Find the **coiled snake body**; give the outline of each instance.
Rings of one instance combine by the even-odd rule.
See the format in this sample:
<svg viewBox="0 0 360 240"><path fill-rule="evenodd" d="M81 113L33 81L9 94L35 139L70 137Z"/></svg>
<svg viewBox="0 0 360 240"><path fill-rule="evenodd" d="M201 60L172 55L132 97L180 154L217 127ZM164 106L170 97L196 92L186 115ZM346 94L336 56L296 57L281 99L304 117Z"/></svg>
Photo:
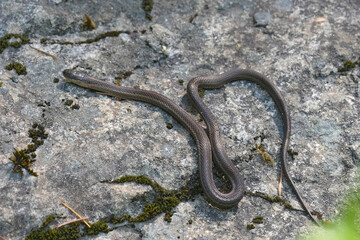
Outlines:
<svg viewBox="0 0 360 240"><path fill-rule="evenodd" d="M288 172L287 159L287 152L289 141L291 125L288 107L280 92L276 86L264 76L254 71L249 70L234 69L222 74L192 78L187 87L188 93L194 102L198 110L203 117L207 125L208 135L204 130L192 117L179 106L168 98L156 92L120 86L96 79L73 70L67 69L62 72L67 81L83 87L98 91L107 95L130 100L145 102L158 107L170 114L191 133L196 142L198 151L198 160L201 184L205 195L209 202L213 205L220 208L230 208L236 206L242 198L244 194L244 181L242 177L227 155L221 141L221 134L215 118L203 102L198 93L198 88L209 89L221 88L224 84L231 82L244 80L256 83L262 87L270 94L281 114L283 122L283 140L281 150L281 157L282 167L290 185L304 209L315 223L318 222L312 215L293 182ZM231 182L232 188L229 193L223 193L218 190L214 182L212 166L212 158Z"/></svg>

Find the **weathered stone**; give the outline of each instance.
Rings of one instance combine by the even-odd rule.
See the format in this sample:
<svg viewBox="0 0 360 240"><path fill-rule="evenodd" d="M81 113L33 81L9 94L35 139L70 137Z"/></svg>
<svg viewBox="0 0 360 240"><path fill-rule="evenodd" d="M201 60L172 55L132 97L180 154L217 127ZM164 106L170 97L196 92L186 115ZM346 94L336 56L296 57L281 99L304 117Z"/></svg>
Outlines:
<svg viewBox="0 0 360 240"><path fill-rule="evenodd" d="M291 111L292 129L290 148L299 154L289 159L290 174L311 210L319 211L326 220L332 220L338 212L338 204L354 184L359 167L360 145L359 91L360 65L348 63L347 70L343 71L345 60L359 61L359 1L273 1L227 0L203 1L155 1L151 12L152 20L146 20L141 1L96 1L19 1L1 0L0 5L0 38L9 33L27 33L32 45L57 57L55 58L35 50L27 43L18 48L8 47L0 55L0 229L0 236L14 240L23 239L51 214L62 215L68 219L58 219L51 227L76 217L60 203L64 201L92 223L109 216L138 215L148 199L156 198L150 187L134 184L111 185L100 181L119 178L124 175L146 175L168 189L178 189L198 174L197 152L195 143L189 133L170 116L158 108L146 104L104 96L62 81L64 69L77 67L97 78L112 82L121 74L132 72L127 78L119 80L122 86L151 90L165 95L189 112L203 125L198 114L186 95L186 85L192 77L221 73L235 67L250 68L264 74L278 86L287 102ZM164 221L164 214L144 223L124 223L111 227L124 226L107 234L103 233L87 239L137 239L292 239L308 231L312 224L309 218L300 211L291 211L276 203L271 203L261 198L246 195L235 209L219 210L210 206L199 192L193 199L178 205L170 223ZM269 95L259 86L246 82L236 82L217 90L205 91L203 99L213 112L219 122L228 154L245 179L246 191L263 193L272 197L277 194L280 172L279 152L282 133L281 117ZM36 160L31 167L40 175L36 177L24 170L24 177L11 171L14 167L10 159L14 148L23 149L32 142L27 133L33 123L42 123L49 137L36 150ZM263 148L275 161L276 166L265 164L260 155L250 150L259 142L254 137L264 135ZM253 17L256 12L271 12L271 24L262 30L254 26ZM301 208L296 197L284 178L282 196L297 209ZM21 62L27 69L27 75L18 75L4 68L13 61ZM98 27L91 31L83 31L84 13L89 14ZM257 216L263 216L263 224L254 224L255 228L248 231L247 226ZM65 100L74 101L70 107L64 104ZM197 17L191 23L188 19L196 13ZM70 44L87 40L91 43ZM54 83L53 78L60 78L60 83ZM70 108L77 103L80 109ZM319 16L326 20L315 21ZM15 74L18 84L12 81ZM110 32L112 36L100 37ZM198 185L198 179L191 182Z"/></svg>
<svg viewBox="0 0 360 240"><path fill-rule="evenodd" d="M269 23L271 21L271 17L272 18L270 13L266 12L256 12L254 15L254 22L256 27L266 27Z"/></svg>

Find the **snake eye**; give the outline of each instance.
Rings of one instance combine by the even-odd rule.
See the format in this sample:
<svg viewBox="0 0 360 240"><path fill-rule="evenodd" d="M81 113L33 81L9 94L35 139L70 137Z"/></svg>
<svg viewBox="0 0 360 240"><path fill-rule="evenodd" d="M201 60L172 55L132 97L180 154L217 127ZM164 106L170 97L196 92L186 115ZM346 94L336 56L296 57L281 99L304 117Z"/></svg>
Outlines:
<svg viewBox="0 0 360 240"><path fill-rule="evenodd" d="M74 74L70 73L69 76L70 78L74 78Z"/></svg>

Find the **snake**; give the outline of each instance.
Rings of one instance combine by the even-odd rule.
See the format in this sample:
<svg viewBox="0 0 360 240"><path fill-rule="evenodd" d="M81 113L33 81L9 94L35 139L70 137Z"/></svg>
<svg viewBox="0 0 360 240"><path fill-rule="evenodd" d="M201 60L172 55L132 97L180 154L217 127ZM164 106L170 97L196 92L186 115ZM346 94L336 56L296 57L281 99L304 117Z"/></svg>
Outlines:
<svg viewBox="0 0 360 240"><path fill-rule="evenodd" d="M66 81L87 89L95 90L99 93L122 99L132 100L146 103L158 107L172 116L184 127L190 132L196 143L200 181L205 198L210 204L217 208L226 209L237 206L244 195L245 191L244 177L239 172L227 154L222 143L221 132L215 117L202 100L199 94L199 89L215 89L223 87L225 84L236 81L248 81L258 84L270 94L281 115L283 122L283 137L280 156L281 160L281 165L289 184L302 206L304 210L313 221L318 224L317 220L311 213L301 194L295 185L289 173L287 154L291 130L291 122L289 109L280 91L271 81L261 74L255 71L248 69L234 68L221 74L196 77L190 80L187 86L187 93L195 104L196 108L203 118L207 126L206 130L195 121L191 115L182 108L167 97L156 92L135 88L124 87L91 77L80 71L73 69L67 69L63 71L63 75ZM219 167L230 182L232 187L228 192L221 192L216 186L213 174L213 159L217 167Z"/></svg>

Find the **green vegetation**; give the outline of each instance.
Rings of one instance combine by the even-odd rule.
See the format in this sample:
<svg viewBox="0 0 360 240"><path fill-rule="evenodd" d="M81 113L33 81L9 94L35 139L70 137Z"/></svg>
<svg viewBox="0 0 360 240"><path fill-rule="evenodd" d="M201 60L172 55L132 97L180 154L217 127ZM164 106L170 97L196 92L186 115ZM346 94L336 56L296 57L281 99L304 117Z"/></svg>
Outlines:
<svg viewBox="0 0 360 240"><path fill-rule="evenodd" d="M295 152L294 150L289 148L287 151L289 155L293 158L299 154L296 150Z"/></svg>
<svg viewBox="0 0 360 240"><path fill-rule="evenodd" d="M324 240L322 239L331 240L345 239L348 240L358 240L360 235L360 187L358 186L356 190L349 194L347 198L343 203L342 210L339 215L335 223L323 222L323 226L313 233L299 239L314 240Z"/></svg>
<svg viewBox="0 0 360 240"><path fill-rule="evenodd" d="M356 67L356 65L360 66L360 61L353 61L355 62L348 60L343 62L343 66L338 68L338 72L346 72Z"/></svg>
<svg viewBox="0 0 360 240"><path fill-rule="evenodd" d="M255 225L253 224L262 224L263 222L263 218L262 216L258 216L252 219L252 223L248 224L247 225L247 229L250 230L255 228Z"/></svg>
<svg viewBox="0 0 360 240"><path fill-rule="evenodd" d="M259 139L260 137L260 144L255 143L257 144L254 145L256 146L251 149L252 152L256 151L255 152L259 153L266 163L271 163L269 164L275 165L275 163L269 154L265 152L263 145L263 141L265 138L265 136L263 135L254 137L254 138L255 141ZM252 160L252 157L251 158Z"/></svg>
<svg viewBox="0 0 360 240"><path fill-rule="evenodd" d="M125 72L121 74L114 78L117 80L125 79L131 76L132 74L132 72L130 71L126 71L128 72Z"/></svg>
<svg viewBox="0 0 360 240"><path fill-rule="evenodd" d="M65 100L64 104L67 106L71 106L73 104L73 100L68 99L66 100Z"/></svg>
<svg viewBox="0 0 360 240"><path fill-rule="evenodd" d="M74 110L75 109L79 109L80 107L80 105L78 104L74 104L73 105L74 101L70 99L65 99L67 100L63 100L65 105L70 107L70 108Z"/></svg>
<svg viewBox="0 0 360 240"><path fill-rule="evenodd" d="M45 130L43 126L35 123L32 127L33 128L28 131L28 135L32 140L32 144L29 144L26 149L18 150L19 149L14 149L13 154L14 156L9 158L14 164L14 166L12 170L14 172L20 172L22 177L24 176L23 169L27 170L31 175L38 176L38 175L35 171L31 169L32 165L36 160L36 156L35 152L38 147L42 145L43 145L44 141L48 136L49 135L45 133Z"/></svg>
<svg viewBox="0 0 360 240"><path fill-rule="evenodd" d="M10 71L13 69L15 69L16 73L19 75L25 75L27 74L27 70L25 65L24 67L21 63L17 62L13 62L13 63L8 64L5 68Z"/></svg>
<svg viewBox="0 0 360 240"><path fill-rule="evenodd" d="M17 150L19 149L14 149L13 153L14 157L9 158L14 164L14 166L12 170L14 172L20 172L22 177L24 176L23 172L23 168L27 170L31 175L38 176L38 174L34 171L31 169L32 165L32 163L36 161L35 156L36 158L36 154L34 153L30 155L26 153L27 151L27 149Z"/></svg>
<svg viewBox="0 0 360 240"><path fill-rule="evenodd" d="M182 201L186 201L199 192L199 186L192 187L191 189L184 187L179 190L169 190L164 188L156 182L144 176L136 176L126 175L118 179L111 181L103 181L103 183L118 184L129 182L133 182L150 186L156 194L155 200L149 203L146 203L143 209L143 212L133 218L129 215L118 217L111 216L97 222L90 224L90 228L86 228L82 222L75 222L61 227L57 229L55 228L50 229L49 226L54 220L61 217L52 215L47 218L38 229L33 230L26 238L26 240L35 240L33 239L48 240L59 239L63 240L78 239L83 236L91 235L95 235L102 232L105 233L112 231L113 229L109 228L108 224L117 224L126 221L133 223L147 221L162 213L165 213L164 221L170 222L174 212L173 209ZM147 201L145 195L141 198ZM192 225L192 219L187 222Z"/></svg>
<svg viewBox="0 0 360 240"><path fill-rule="evenodd" d="M40 40L41 45L42 44L46 44L49 39L47 38L43 38L41 39Z"/></svg>
<svg viewBox="0 0 360 240"><path fill-rule="evenodd" d="M59 228L52 228L52 229L48 227L55 219L60 218L65 218L59 216L51 215L46 219L38 229L32 231L24 240L74 240L78 239L82 236L92 235L96 235L102 232L107 233L113 230L107 226L106 221L99 221L90 225L90 228L81 228L81 225L85 225L81 222L76 222L63 226Z"/></svg>
<svg viewBox="0 0 360 240"><path fill-rule="evenodd" d="M173 209L182 201L189 199L190 195L188 189L184 188L178 191L168 190L164 188L156 182L144 176L136 176L126 175L118 179L111 181L104 181L113 184L118 183L133 182L145 185L149 185L153 189L157 195L156 199L152 202L144 205L143 212L138 215L139 216L132 217L129 215L125 215L121 217L117 218L112 218L111 223L120 223L125 221L134 222L144 222L153 218L161 213L165 213L164 221L171 222L171 216L174 214Z"/></svg>
<svg viewBox="0 0 360 240"><path fill-rule="evenodd" d="M88 14L85 14L85 19L83 23L83 29L87 31L88 30L92 30L96 28L96 25Z"/></svg>
<svg viewBox="0 0 360 240"><path fill-rule="evenodd" d="M253 223L258 224L262 224L263 222L263 217L262 216L258 216L252 219L252 221Z"/></svg>
<svg viewBox="0 0 360 240"><path fill-rule="evenodd" d="M49 44L59 44L66 45L83 44L87 44L99 41L105 38L110 37L117 37L122 33L131 34L131 32L129 31L122 31L114 30L116 31L111 31L100 34L94 38L90 38L82 41L73 42L67 41L57 41L53 40L49 42L49 39L44 38L39 41L43 44L51 43Z"/></svg>
<svg viewBox="0 0 360 240"><path fill-rule="evenodd" d="M247 224L247 229L249 229L250 230L255 228L254 224Z"/></svg>
<svg viewBox="0 0 360 240"><path fill-rule="evenodd" d="M61 240L68 240L79 239L80 235L80 230L79 226L82 224L79 222L71 223L71 224L64 226L58 229L47 229L48 225L53 222L56 218L63 218L53 215L51 215L45 220L39 228L33 231L27 236L26 236L25 240Z"/></svg>
<svg viewBox="0 0 360 240"><path fill-rule="evenodd" d="M73 109L79 109L80 107L80 105L78 104L73 104L71 107L71 109L75 110Z"/></svg>
<svg viewBox="0 0 360 240"><path fill-rule="evenodd" d="M142 8L145 12L145 17L150 21L152 20L152 16L150 14L153 8L154 3L153 0L143 0L142 3Z"/></svg>
<svg viewBox="0 0 360 240"><path fill-rule="evenodd" d="M90 225L92 227L85 229L85 234L83 235L96 235L102 232L105 233L107 233L113 230L114 229L109 228L105 221L99 221Z"/></svg>
<svg viewBox="0 0 360 240"><path fill-rule="evenodd" d="M280 197L281 196L276 196L272 197L268 196L268 195L257 192L256 193L248 192L246 190L245 194L248 195L262 198L263 199L272 203L276 203L275 202L279 203L285 207L291 210L297 210L293 208L292 205L285 200Z"/></svg>
<svg viewBox="0 0 360 240"><path fill-rule="evenodd" d="M11 34L7 34L0 38L0 55L6 48L11 47L18 48L22 45L30 43L30 41L27 36L26 34L21 35L19 34L9 33ZM10 42L11 39L17 39L20 41L12 41Z"/></svg>
<svg viewBox="0 0 360 240"><path fill-rule="evenodd" d="M205 90L203 89L198 89L198 93L201 98L203 98L205 95Z"/></svg>

